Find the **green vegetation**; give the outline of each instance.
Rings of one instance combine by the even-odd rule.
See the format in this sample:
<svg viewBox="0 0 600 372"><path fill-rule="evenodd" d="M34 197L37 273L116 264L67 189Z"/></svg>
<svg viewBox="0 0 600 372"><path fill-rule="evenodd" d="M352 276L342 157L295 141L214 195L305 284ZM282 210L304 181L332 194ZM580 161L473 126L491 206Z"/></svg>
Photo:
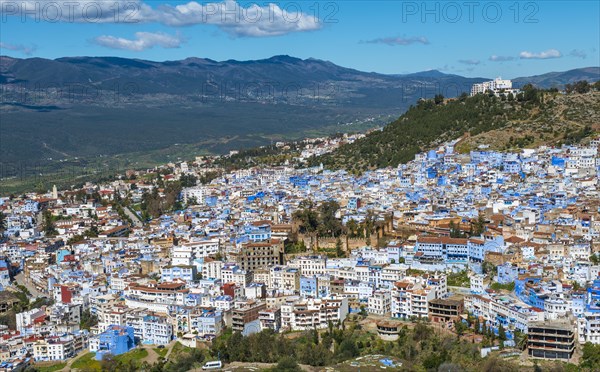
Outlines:
<svg viewBox="0 0 600 372"><path fill-rule="evenodd" d="M469 275L467 270L465 270L458 272L454 272L447 275L447 285L449 286L460 287L468 287L470 286L470 282Z"/></svg>
<svg viewBox="0 0 600 372"><path fill-rule="evenodd" d="M214 163L224 168L228 171L262 165L283 165L287 161L291 161L300 154L300 144L296 143L291 143L283 148L274 145L264 146L256 148L244 149L230 156L222 157Z"/></svg>
<svg viewBox="0 0 600 372"><path fill-rule="evenodd" d="M80 323L80 328L83 329L90 330L90 329L98 324L98 319L96 315L91 314L90 310L84 310L82 313Z"/></svg>
<svg viewBox="0 0 600 372"><path fill-rule="evenodd" d="M600 83L598 82L597 82L593 85L589 84L589 82L585 80L581 81L579 81L572 84L566 84L565 86L565 90L568 94L573 93L577 93L582 94L590 92L592 88L599 89Z"/></svg>
<svg viewBox="0 0 600 372"><path fill-rule="evenodd" d="M148 356L148 352L146 349L142 348L137 348L131 351L120 355L114 356L114 360L118 362L123 364L127 364L131 363L131 361L137 362L147 357Z"/></svg>
<svg viewBox="0 0 600 372"><path fill-rule="evenodd" d="M276 366L270 371L277 372L299 372L303 371L295 360L294 358L287 356L281 359Z"/></svg>
<svg viewBox="0 0 600 372"><path fill-rule="evenodd" d="M100 362L94 359L96 352L89 352L78 358L72 363L71 368L74 369L79 369L87 371L100 371L102 370Z"/></svg>
<svg viewBox="0 0 600 372"><path fill-rule="evenodd" d="M142 196L142 201L140 206L142 213L142 220L146 221L149 219L158 217L164 213L177 208L177 199L181 191L181 184L178 182L169 182L165 187L163 195L160 194L158 188L153 188L151 192L145 192Z"/></svg>
<svg viewBox="0 0 600 372"><path fill-rule="evenodd" d="M298 241L297 236L296 234L296 236L286 240L284 244L284 250L286 254L290 254L306 252L307 248L303 240Z"/></svg>
<svg viewBox="0 0 600 372"><path fill-rule="evenodd" d="M600 345L596 345L588 342L583 345L582 351L582 356L580 362L580 367L591 371L595 371L600 369Z"/></svg>
<svg viewBox="0 0 600 372"><path fill-rule="evenodd" d="M1 240L2 236L6 229L6 217L4 213L5 212L0 212L0 238Z"/></svg>
<svg viewBox="0 0 600 372"><path fill-rule="evenodd" d="M501 136L485 137L485 142L500 146L503 150L518 149L535 144L548 143L557 144L578 142L594 133L594 119L585 114L590 112L591 106L580 102L594 101L594 97L584 97L577 95L562 96L554 90L539 90L530 85L526 85L517 97L500 98L484 94L468 97L462 96L458 99L446 100L441 99L421 100L398 119L380 131L374 132L352 144L342 146L332 153L311 159L310 163L314 166L322 163L329 169L345 169L352 173L358 174L366 170L398 165L412 160L417 153L431 148L446 141L462 137L468 141L457 144L457 151L468 151L472 148L469 141L472 137L478 138L487 133L512 133L505 138ZM540 130L532 130L529 123L534 123ZM564 120L567 115L574 120ZM549 133L540 135L539 131Z"/></svg>
<svg viewBox="0 0 600 372"><path fill-rule="evenodd" d="M63 362L49 365L37 365L35 366L35 370L39 372L53 372L61 370L66 367L66 363Z"/></svg>
<svg viewBox="0 0 600 372"><path fill-rule="evenodd" d="M505 284L497 283L499 282L495 282L490 285L490 288L496 291L504 290L507 291L514 291L515 287L515 283L513 282Z"/></svg>
<svg viewBox="0 0 600 372"><path fill-rule="evenodd" d="M54 236L58 233L55 226L55 221L50 211L48 210L44 210L42 216L43 214L43 226L42 228L46 236Z"/></svg>
<svg viewBox="0 0 600 372"><path fill-rule="evenodd" d="M195 103L183 107L178 103L159 106L133 105L125 107L78 106L42 112L27 110L2 112L3 124L0 128L0 136L3 140L0 155L6 165L0 187L1 194L33 190L41 183L46 191L56 184L60 189L83 183L110 179L128 169L143 169L178 160L190 160L201 155L221 155L230 151L267 145L273 141L297 140L308 137L326 136L341 131L363 131L382 124L403 111L404 107L375 107L360 111L354 108L341 108L336 105L312 107L308 110L303 106L237 102L214 105ZM365 119L352 127L344 125L358 117ZM378 121L366 120L372 117L379 117L385 113ZM68 132L68 136L55 135ZM41 128L39 122L46 123Z"/></svg>
<svg viewBox="0 0 600 372"><path fill-rule="evenodd" d="M364 355L376 354L393 356L402 359L405 370L430 370L435 371L442 366L454 366L443 370L465 370L472 371L491 370L485 368L490 359L482 360L479 355L479 346L447 334L441 334L426 324L418 321L411 330L407 325L401 331L399 340L394 342L383 341L375 335L364 332L358 324L347 322L345 327L336 328L332 325L326 330L319 332L315 330L305 331L298 337L291 339L283 335L265 331L245 337L238 333L228 334L215 339L211 351L214 356L218 354L226 361L279 363L273 370L295 370L297 364L305 364L317 367L334 366L338 363ZM511 369L511 363L502 361L498 365ZM267 344L272 346L267 349L263 346ZM290 369L279 369L285 367Z"/></svg>
<svg viewBox="0 0 600 372"><path fill-rule="evenodd" d="M488 261L483 261L482 264L482 270L483 274L488 275L486 276L491 276L495 275L497 271L497 266L492 263Z"/></svg>
<svg viewBox="0 0 600 372"><path fill-rule="evenodd" d="M469 131L473 135L480 132L501 127L505 124L504 116L505 112L499 100L485 95L479 95L462 101L458 100L449 101L444 104L437 104L432 100L420 100L416 106L411 106L408 111L396 121L388 125L381 131L373 133L351 144L342 146L333 153L313 160L314 164L323 163L326 167L335 169L344 168L356 173L368 169L395 166L413 159L415 154L438 143L458 137Z"/></svg>
<svg viewBox="0 0 600 372"><path fill-rule="evenodd" d="M82 234L75 235L67 240L67 244L70 245L81 241L87 238L94 237L98 237L99 231L97 225L93 224L91 228L87 230Z"/></svg>
<svg viewBox="0 0 600 372"><path fill-rule="evenodd" d="M167 354L169 349L167 348L153 348L153 349L159 356L160 357L165 358L166 354Z"/></svg>
<svg viewBox="0 0 600 372"><path fill-rule="evenodd" d="M364 331L354 316L342 325L330 324L326 330L313 330L297 333L292 337L288 334L279 334L266 330L246 337L229 329L213 341L209 351L185 347L178 342L174 345L168 361L164 359L167 349L154 349L159 355L159 360L153 364L143 361L148 355L147 349L139 349L117 356L106 355L100 363L94 359L95 353L87 353L73 362L71 368L84 371L129 372L139 371L158 372L178 372L199 368L205 361L219 358L225 362L277 363L270 371L300 371L299 363L317 367L331 367L335 369L343 362L367 355L386 355L402 361L404 370L425 371L493 371L522 370L516 362L493 355L484 359L479 356L480 345L445 332L441 332L424 322L416 320L411 326L405 325L400 331L398 341L384 341L374 334ZM472 328L485 338L481 346L501 345L506 338L506 331L501 327L496 335L488 328L479 323L478 319L469 316L466 324L461 322L454 324L458 335L466 333ZM585 344L579 368L590 371L600 369L600 345ZM560 371L576 371L578 366L554 362L540 362L545 369ZM45 367L31 366L27 371L56 371L65 363ZM522 348L527 340L526 336L517 332L515 336L518 348Z"/></svg>
<svg viewBox="0 0 600 372"><path fill-rule="evenodd" d="M294 212L293 217L300 222L300 232L304 234L316 234L320 236L328 236L339 237L344 231L344 227L339 219L337 219L335 215L340 208L340 205L335 201L328 201L323 203L317 208L313 202L306 199L305 201L301 202L298 210Z"/></svg>

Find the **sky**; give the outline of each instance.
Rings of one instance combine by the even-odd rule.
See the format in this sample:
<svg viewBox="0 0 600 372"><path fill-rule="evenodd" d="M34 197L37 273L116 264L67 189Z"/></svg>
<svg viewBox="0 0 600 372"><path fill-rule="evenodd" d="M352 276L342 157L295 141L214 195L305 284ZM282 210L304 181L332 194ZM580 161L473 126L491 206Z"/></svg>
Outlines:
<svg viewBox="0 0 600 372"><path fill-rule="evenodd" d="M393 1L283 1L279 2L219 0L204 1L124 0L0 0L0 54L21 58L58 58L68 56L113 56L161 61L197 57L218 60L251 60L280 55L327 60L339 65L360 70L391 74L401 74L436 69L443 72L472 77L495 77L512 78L600 65L600 1Z"/></svg>

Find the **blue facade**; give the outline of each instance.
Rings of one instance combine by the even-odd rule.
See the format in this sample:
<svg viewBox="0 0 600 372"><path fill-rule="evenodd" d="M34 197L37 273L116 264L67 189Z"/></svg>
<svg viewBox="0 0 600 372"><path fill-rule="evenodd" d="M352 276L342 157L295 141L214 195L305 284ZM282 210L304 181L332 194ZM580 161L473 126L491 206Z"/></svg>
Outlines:
<svg viewBox="0 0 600 372"><path fill-rule="evenodd" d="M189 282L194 281L196 276L197 270L196 266L169 266L161 269L161 280L164 281L170 282L176 279L181 279Z"/></svg>
<svg viewBox="0 0 600 372"><path fill-rule="evenodd" d="M509 173L517 173L521 172L521 165L519 162L513 161L506 161L508 162L504 162L503 166L504 168L504 172Z"/></svg>
<svg viewBox="0 0 600 372"><path fill-rule="evenodd" d="M557 156L552 156L551 163L552 165L557 167L564 168L565 166L565 161L563 158L555 157Z"/></svg>
<svg viewBox="0 0 600 372"><path fill-rule="evenodd" d="M135 347L134 328L129 326L125 326L111 325L106 331L98 335L99 343L99 347L95 357L96 360L102 360L105 354L119 355L129 351Z"/></svg>
<svg viewBox="0 0 600 372"><path fill-rule="evenodd" d="M307 296L318 297L317 278L315 277L308 277L302 276L300 279L300 294L303 296Z"/></svg>
<svg viewBox="0 0 600 372"><path fill-rule="evenodd" d="M71 254L71 251L66 249L61 249L56 252L56 262L59 263L63 262L65 256Z"/></svg>
<svg viewBox="0 0 600 372"><path fill-rule="evenodd" d="M260 226L253 225L249 225L245 227L245 235L249 241L257 242L267 240L271 238L271 228L269 224L259 225Z"/></svg>
<svg viewBox="0 0 600 372"><path fill-rule="evenodd" d="M497 266L498 278L498 283L503 284L511 283L515 281L518 277L518 267L507 264Z"/></svg>

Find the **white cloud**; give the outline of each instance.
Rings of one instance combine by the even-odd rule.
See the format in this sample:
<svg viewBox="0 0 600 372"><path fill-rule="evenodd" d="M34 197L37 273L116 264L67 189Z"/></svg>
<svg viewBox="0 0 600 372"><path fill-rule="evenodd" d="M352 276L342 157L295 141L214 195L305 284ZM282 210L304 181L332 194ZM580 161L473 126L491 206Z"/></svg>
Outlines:
<svg viewBox="0 0 600 372"><path fill-rule="evenodd" d="M511 61L515 59L514 57L510 56L503 56L493 55L489 57L489 60L495 62L500 62Z"/></svg>
<svg viewBox="0 0 600 372"><path fill-rule="evenodd" d="M259 37L274 36L297 32L317 30L322 27L322 22L312 15L303 12L297 3L281 7L277 4L272 3L261 6L256 3L243 7L236 0L225 0L218 2L201 3L194 1L175 6L166 4L152 7L142 0L79 0L75 2L46 2L35 0L0 0L4 17L11 16L28 18L36 21L80 23L157 23L172 27L178 27L202 24L215 25L232 36L243 37Z"/></svg>
<svg viewBox="0 0 600 372"><path fill-rule="evenodd" d="M174 36L162 33L136 32L135 35L135 39L129 39L106 35L100 36L94 39L94 43L108 48L135 51L141 51L152 48L156 46L160 46L164 48L179 48L184 41L179 35Z"/></svg>
<svg viewBox="0 0 600 372"><path fill-rule="evenodd" d="M365 41L361 41L361 43L378 44L385 44L390 46L394 46L398 45L405 46L418 43L423 44L430 44L427 38L423 36L415 36L413 37L387 37L374 39Z"/></svg>
<svg viewBox="0 0 600 372"><path fill-rule="evenodd" d="M458 62L463 64L470 65L479 65L481 61L472 59L465 60L463 59L464 60L459 60Z"/></svg>
<svg viewBox="0 0 600 372"><path fill-rule="evenodd" d="M22 53L23 54L28 56L32 54L37 48L37 46L32 46L28 47L24 45L18 44L11 44L3 42L0 42L0 50L3 49Z"/></svg>
<svg viewBox="0 0 600 372"><path fill-rule="evenodd" d="M580 50L574 49L568 54L571 56L584 59L587 57L587 52L586 54L585 50Z"/></svg>
<svg viewBox="0 0 600 372"><path fill-rule="evenodd" d="M554 49L548 49L548 50L538 53L531 52L527 51L524 51L519 54L520 59L545 59L558 58L562 57L562 55L558 50Z"/></svg>

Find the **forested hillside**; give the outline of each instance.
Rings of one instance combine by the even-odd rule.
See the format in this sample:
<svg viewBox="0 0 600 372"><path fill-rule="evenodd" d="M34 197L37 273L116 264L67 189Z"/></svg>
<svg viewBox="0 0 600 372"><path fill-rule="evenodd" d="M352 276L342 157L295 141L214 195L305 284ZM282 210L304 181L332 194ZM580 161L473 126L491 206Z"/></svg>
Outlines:
<svg viewBox="0 0 600 372"><path fill-rule="evenodd" d="M554 90L539 90L528 84L519 96L496 97L482 94L470 98L465 94L456 99L445 99L441 96L428 100L420 100L396 121L358 141L341 147L334 152L312 160L312 165L323 163L326 168L335 169L344 168L356 174L365 170L397 165L412 160L416 153L429 149L446 141L461 138L457 146L458 151L465 152L481 144L488 144L492 149L508 151L545 144L554 145L575 142L589 136L600 129L600 93L597 82L594 86L587 85L579 89L572 89L567 95Z"/></svg>

